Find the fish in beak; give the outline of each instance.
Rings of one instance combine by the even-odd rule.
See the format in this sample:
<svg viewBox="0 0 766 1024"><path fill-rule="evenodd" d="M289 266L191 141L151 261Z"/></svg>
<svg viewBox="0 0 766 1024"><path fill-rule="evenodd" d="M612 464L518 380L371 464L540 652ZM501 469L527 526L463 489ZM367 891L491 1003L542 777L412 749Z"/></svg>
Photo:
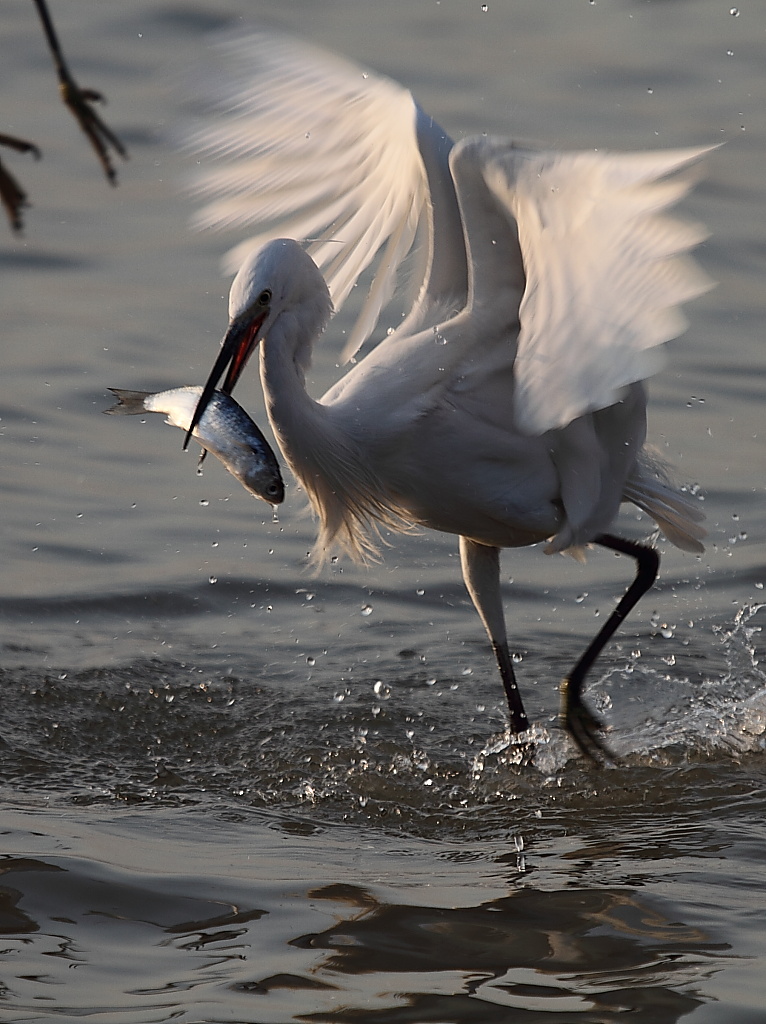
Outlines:
<svg viewBox="0 0 766 1024"><path fill-rule="evenodd" d="M249 319L232 321L221 343L221 349L210 374L203 388L182 447L186 449L195 428L201 419L222 376L226 373L224 382L220 390L225 394L230 395L260 339L260 333L269 310L264 308L256 316Z"/></svg>

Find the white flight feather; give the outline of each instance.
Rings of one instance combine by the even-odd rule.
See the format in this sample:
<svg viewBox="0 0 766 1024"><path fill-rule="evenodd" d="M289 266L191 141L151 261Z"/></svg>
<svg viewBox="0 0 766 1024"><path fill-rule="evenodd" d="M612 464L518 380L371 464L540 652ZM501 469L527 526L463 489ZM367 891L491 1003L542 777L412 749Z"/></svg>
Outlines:
<svg viewBox="0 0 766 1024"><path fill-rule="evenodd" d="M326 278L335 309L342 306L359 277L385 245L368 297L345 351L348 359L373 330L382 309L394 291L397 269L413 244L427 201L426 178L416 139L416 107L410 92L394 82L304 43L270 33L222 39L217 46L224 75L212 89L215 124L187 134L185 142L201 158L201 169L193 178L193 191L209 200L193 222L199 228L240 229L257 225L259 232L231 249L223 260L226 272L235 272L247 255L275 236L301 239Z"/></svg>
<svg viewBox="0 0 766 1024"><path fill-rule="evenodd" d="M452 208L448 139L434 123L432 133L409 92L396 83L310 45L271 33L259 33L218 43L224 74L212 89L216 120L186 138L201 159L193 188L208 201L198 214L197 226L240 230L257 224L259 232L229 251L224 262L231 272L268 240L277 236L300 239L324 275L337 311L365 269L378 257L370 292L343 353L348 359L369 335L394 289L398 269L424 224L432 245L440 227L438 283L429 294L429 260L421 261L422 285L419 299L406 324L412 333L425 325L428 315L465 295L465 248ZM658 346L682 332L687 324L678 306L709 288L709 281L686 253L704 237L702 229L667 216L664 211L687 193L693 178L680 173L708 152L707 148L627 154L594 151L561 153L519 148L506 139L470 138L452 150L469 150L498 214L516 226L519 238L473 260L472 275L500 281L503 262L513 274L523 262L525 285L518 309L507 310L506 322L520 321L519 335L507 348L515 379L514 416L517 427L528 434L542 434L619 400L623 388L652 374L659 366ZM436 148L427 178L415 125ZM468 198L458 173L453 186L461 201ZM433 173L447 182L435 195ZM492 223L479 226L486 236L492 233ZM471 248L473 226L468 226L466 241Z"/></svg>
<svg viewBox="0 0 766 1024"><path fill-rule="evenodd" d="M562 153L517 149L504 140L486 140L484 174L487 184L517 222L527 284L520 306L520 330L514 368L516 385L515 414L517 426L531 435L562 427L587 412L607 407L620 399L621 388L650 376L658 367L658 354L650 350L683 332L687 323L678 306L710 288L710 279L684 254L707 236L702 228L662 215L662 211L685 195L693 182L687 177L659 181L699 160L709 149L630 153L588 152Z"/></svg>

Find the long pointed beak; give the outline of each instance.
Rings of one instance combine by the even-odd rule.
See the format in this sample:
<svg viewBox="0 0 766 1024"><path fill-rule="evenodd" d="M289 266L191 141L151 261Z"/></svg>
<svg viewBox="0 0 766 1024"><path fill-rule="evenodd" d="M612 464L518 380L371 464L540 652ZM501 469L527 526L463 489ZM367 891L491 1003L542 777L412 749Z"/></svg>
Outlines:
<svg viewBox="0 0 766 1024"><path fill-rule="evenodd" d="M247 363L259 339L259 334L265 315L249 323L231 323L221 343L221 348L211 372L203 388L188 429L183 446L185 450L197 425L200 421L219 382L226 370L226 376L221 390L227 394L231 393Z"/></svg>

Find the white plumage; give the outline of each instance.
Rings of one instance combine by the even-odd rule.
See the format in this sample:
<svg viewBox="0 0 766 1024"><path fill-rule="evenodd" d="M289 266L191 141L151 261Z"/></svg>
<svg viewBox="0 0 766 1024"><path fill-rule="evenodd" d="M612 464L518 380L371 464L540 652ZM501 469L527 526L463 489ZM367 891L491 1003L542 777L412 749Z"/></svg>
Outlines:
<svg viewBox="0 0 766 1024"><path fill-rule="evenodd" d="M634 555L641 565L644 549L606 535L622 500L631 500L653 517L674 544L691 551L702 551L699 506L667 482L662 465L644 451L646 398L642 382L657 366L658 346L685 329L679 305L706 290L709 282L687 254L704 233L666 214L692 184L688 171L708 150L696 149L635 154L596 152L558 153L515 146L509 139L477 136L454 143L400 85L298 42L268 34L222 44L227 85L217 87L214 127L201 129L189 139L202 161L194 187L207 200L198 217L199 226L241 229L255 225L259 233L230 251L226 265L239 268L230 296L230 327L206 391L210 392L228 366L224 390L232 389L254 346L261 340L261 376L277 442L320 516L319 561L335 541L357 558L375 548L375 528L423 525L460 535L464 578L496 651L516 733L527 726L509 660L498 578L497 549L548 540L547 551L578 550L592 541ZM365 269L375 261L372 285L348 346L349 356L369 337L396 284L397 271L419 240L417 300L399 328L376 344L318 403L308 396L303 379L314 341ZM602 750L595 721L579 704L579 683L568 708L570 724L583 748ZM618 622L599 633L599 650Z"/></svg>

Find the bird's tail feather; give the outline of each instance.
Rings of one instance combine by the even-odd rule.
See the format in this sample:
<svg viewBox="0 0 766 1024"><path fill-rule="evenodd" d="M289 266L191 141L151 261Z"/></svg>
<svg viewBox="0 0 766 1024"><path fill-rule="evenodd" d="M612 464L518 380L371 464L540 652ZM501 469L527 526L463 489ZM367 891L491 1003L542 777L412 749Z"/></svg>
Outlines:
<svg viewBox="0 0 766 1024"><path fill-rule="evenodd" d="M664 460L657 454L645 449L640 454L636 469L627 482L623 494L624 498L631 501L654 520L667 539L682 550L695 553L704 551L702 540L708 532L700 525L705 516L695 499L675 486L669 478Z"/></svg>

